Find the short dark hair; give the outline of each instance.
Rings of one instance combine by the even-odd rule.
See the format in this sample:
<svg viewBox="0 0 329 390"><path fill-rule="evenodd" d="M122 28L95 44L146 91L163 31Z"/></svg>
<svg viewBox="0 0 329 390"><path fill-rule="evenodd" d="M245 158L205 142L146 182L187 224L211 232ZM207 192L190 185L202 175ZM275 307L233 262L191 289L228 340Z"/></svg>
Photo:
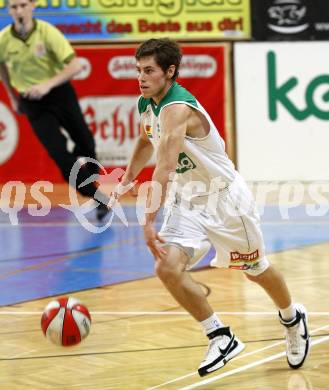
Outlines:
<svg viewBox="0 0 329 390"><path fill-rule="evenodd" d="M175 65L175 72L172 78L174 80L176 79L179 73L179 68L182 56L182 53L178 43L168 38L155 39L153 38L143 42L137 49L135 55L136 60L139 60L143 57L154 56L156 62L161 68L165 73L171 65Z"/></svg>

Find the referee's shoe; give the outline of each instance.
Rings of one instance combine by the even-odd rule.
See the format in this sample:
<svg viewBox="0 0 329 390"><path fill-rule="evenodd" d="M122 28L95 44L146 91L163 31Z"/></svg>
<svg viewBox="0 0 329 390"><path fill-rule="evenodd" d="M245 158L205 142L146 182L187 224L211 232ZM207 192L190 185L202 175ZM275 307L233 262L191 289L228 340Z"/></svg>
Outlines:
<svg viewBox="0 0 329 390"><path fill-rule="evenodd" d="M204 376L214 371L219 369L224 366L227 362L233 358L242 351L246 346L231 332L229 327L223 327L214 331L207 335L209 339L209 345L204 359L199 367L198 372L200 376Z"/></svg>
<svg viewBox="0 0 329 390"><path fill-rule="evenodd" d="M110 212L110 208L104 204L103 203L99 203L96 208L96 217L98 222L102 222L108 214Z"/></svg>

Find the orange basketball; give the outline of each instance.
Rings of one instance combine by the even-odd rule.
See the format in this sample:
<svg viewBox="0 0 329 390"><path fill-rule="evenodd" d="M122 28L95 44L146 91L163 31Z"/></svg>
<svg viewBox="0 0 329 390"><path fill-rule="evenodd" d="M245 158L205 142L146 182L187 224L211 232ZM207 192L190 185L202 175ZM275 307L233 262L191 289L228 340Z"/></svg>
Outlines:
<svg viewBox="0 0 329 390"><path fill-rule="evenodd" d="M77 299L70 297L64 297L51 301L46 307L41 318L41 327L44 334L49 340L55 344L65 346L72 346L80 343L83 339L87 337L90 331L91 321L91 316L86 306Z"/></svg>

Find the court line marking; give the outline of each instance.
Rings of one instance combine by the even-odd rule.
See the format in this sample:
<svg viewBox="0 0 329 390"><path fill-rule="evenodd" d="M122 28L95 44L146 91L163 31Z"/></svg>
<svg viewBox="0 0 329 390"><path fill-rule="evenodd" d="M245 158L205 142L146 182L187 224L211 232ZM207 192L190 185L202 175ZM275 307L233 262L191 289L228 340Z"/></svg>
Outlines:
<svg viewBox="0 0 329 390"><path fill-rule="evenodd" d="M129 315L133 316L140 315L153 316L151 315L162 316L176 316L174 315L183 316L189 316L189 313L185 312L174 312L140 311L124 311L120 312L108 311L90 311L90 314L95 315L110 315L114 316ZM277 312L215 312L219 315L244 316L273 316L271 315L277 316ZM0 307L0 315L38 315L42 314L42 311L1 311ZM329 312L308 312L308 316L329 316Z"/></svg>
<svg viewBox="0 0 329 390"><path fill-rule="evenodd" d="M282 344L285 341L281 341L277 342L268 346L260 348L254 351L249 352L242 355L237 356L234 360L238 360L245 357L252 355L274 347L274 346ZM190 373L183 376L155 386L147 389L147 390L151 390L159 388L169 384L171 384L184 379L191 376L196 375L199 373L196 371L191 373Z"/></svg>
<svg viewBox="0 0 329 390"><path fill-rule="evenodd" d="M84 225L78 222L68 222L62 221L60 222L26 222L18 223L17 225L13 225L9 222L0 222L0 227L3 226L27 227L49 227L76 226L80 226L84 227ZM137 221L128 221L129 226L143 226ZM112 226L121 226L125 228L127 227L122 223L120 222L112 222L109 228ZM162 223L157 221L155 224L158 225ZM96 221L88 221L91 223L95 223L96 225ZM329 221L326 222L329 223Z"/></svg>
<svg viewBox="0 0 329 390"><path fill-rule="evenodd" d="M198 382L197 383L180 388L179 390L189 390L217 381L221 379L241 372L246 370L263 364L277 359L283 356L285 356L285 351L280 353L272 355L260 360L256 361L226 372L211 378ZM318 344L325 342L329 340L329 336L325 336L325 337L319 339L312 342L312 347Z"/></svg>
<svg viewBox="0 0 329 390"><path fill-rule="evenodd" d="M285 343L285 340L283 340L258 349L238 356L234 358L234 361L253 355L268 349L272 349L272 348ZM190 373L180 377L175 378L171 380L152 387L145 389L148 390L153 390L182 380L190 376L196 375L199 373L196 371L191 373ZM329 328L329 324L324 326L320 327L310 331L310 334L313 334L325 329ZM319 340L315 340L317 341L312 341L311 346L319 343ZM284 356L285 355L285 351L283 352L276 355ZM329 336L325 336L324 339L329 339ZM231 371L235 371L238 369L233 369L235 370L231 370ZM213 377L209 379L216 378L218 377ZM224 374L222 374L218 375L220 376ZM252 364L254 363L249 363ZM179 389L182 390L184 389Z"/></svg>
<svg viewBox="0 0 329 390"><path fill-rule="evenodd" d="M60 222L26 222L18 223L18 225L13 225L9 222L0 222L0 227L4 226L4 227L8 226L23 227L51 227L74 226L84 226L77 222L69 221L67 222L64 221ZM317 219L305 219L303 220L281 220L275 221L267 220L261 221L261 225L271 225L292 224L320 224L329 225L329 219L322 220L324 219L315 220ZM128 221L129 226L143 226L137 221ZM112 222L109 228L112 226L119 226L126 228L121 222ZM161 222L157 221L154 223L157 225L161 224ZM89 221L92 223L96 223L96 221Z"/></svg>

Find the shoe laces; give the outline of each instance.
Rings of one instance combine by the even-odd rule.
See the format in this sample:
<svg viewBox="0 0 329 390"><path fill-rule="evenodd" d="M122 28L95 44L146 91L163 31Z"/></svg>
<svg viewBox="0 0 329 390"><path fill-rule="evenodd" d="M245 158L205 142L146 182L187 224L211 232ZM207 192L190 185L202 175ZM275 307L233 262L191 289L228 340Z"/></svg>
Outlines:
<svg viewBox="0 0 329 390"><path fill-rule="evenodd" d="M218 344L219 343L220 345L223 340L223 336L216 336L216 337L210 340L209 343L207 351L205 355L205 361L207 357L207 356L213 352L214 352L214 349L217 353L218 349L216 347Z"/></svg>
<svg viewBox="0 0 329 390"><path fill-rule="evenodd" d="M289 348L292 354L299 354L300 346L300 342L299 344L300 339L299 328L299 323L294 326L290 328L287 328L288 338L288 340Z"/></svg>

